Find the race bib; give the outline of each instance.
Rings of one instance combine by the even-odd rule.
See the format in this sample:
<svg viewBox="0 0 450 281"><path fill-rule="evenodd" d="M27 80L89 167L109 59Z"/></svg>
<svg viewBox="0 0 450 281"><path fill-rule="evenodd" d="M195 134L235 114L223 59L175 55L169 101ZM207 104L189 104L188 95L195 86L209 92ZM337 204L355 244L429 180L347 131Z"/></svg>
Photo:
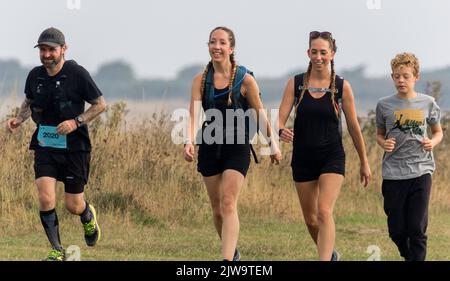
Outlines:
<svg viewBox="0 0 450 281"><path fill-rule="evenodd" d="M62 149L66 149L67 147L67 136L65 135L60 135L56 132L57 130L55 126L45 126L39 125L39 128L37 138L39 146L44 147L48 147Z"/></svg>

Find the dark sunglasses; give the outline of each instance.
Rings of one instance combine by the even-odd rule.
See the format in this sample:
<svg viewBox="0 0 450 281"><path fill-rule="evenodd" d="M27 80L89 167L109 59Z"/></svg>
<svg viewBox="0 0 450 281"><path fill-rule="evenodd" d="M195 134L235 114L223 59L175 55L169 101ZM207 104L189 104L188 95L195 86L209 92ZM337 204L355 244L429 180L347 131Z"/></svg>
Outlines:
<svg viewBox="0 0 450 281"><path fill-rule="evenodd" d="M322 32L316 31L312 31L311 33L310 31L309 37L310 35L310 39L315 39L320 37L323 38L332 38L332 33L327 31Z"/></svg>

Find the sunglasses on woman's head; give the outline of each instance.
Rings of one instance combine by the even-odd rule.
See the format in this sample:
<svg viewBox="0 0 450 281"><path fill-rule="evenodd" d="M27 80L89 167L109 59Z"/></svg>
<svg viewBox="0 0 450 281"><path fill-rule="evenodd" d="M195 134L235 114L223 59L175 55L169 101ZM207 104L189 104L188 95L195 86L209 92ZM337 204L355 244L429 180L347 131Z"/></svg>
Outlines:
<svg viewBox="0 0 450 281"><path fill-rule="evenodd" d="M310 35L310 39L315 39L320 37L323 38L332 38L332 33L327 31L322 32L316 31L312 31L311 33L310 31L309 37Z"/></svg>

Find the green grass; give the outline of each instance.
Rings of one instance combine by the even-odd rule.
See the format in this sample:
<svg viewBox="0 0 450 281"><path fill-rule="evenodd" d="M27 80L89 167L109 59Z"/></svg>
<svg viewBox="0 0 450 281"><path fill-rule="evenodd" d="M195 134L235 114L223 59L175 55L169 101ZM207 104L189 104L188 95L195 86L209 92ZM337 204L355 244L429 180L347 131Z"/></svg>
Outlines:
<svg viewBox="0 0 450 281"><path fill-rule="evenodd" d="M60 224L63 246L77 245L81 248L81 260L221 260L220 243L210 218L194 225L167 225L160 223L147 223L148 219L144 217L142 222L137 221L136 215L118 214L100 217L102 229L102 240L93 249L85 245L81 226L77 217L63 214ZM241 251L243 260L261 261L266 260L317 260L316 250L302 221L265 220L260 222L241 215L241 232L238 246ZM377 245L381 251L381 260L401 260L395 246L388 237L385 217L366 214L354 214L336 218L336 226L337 232L336 247L342 255L342 260L366 260L371 255L366 252L369 245ZM49 247L44 232L38 223L34 228L23 234L0 237L0 260L39 260L45 257ZM428 253L427 260L450 260L450 214L435 214L430 217L428 232Z"/></svg>

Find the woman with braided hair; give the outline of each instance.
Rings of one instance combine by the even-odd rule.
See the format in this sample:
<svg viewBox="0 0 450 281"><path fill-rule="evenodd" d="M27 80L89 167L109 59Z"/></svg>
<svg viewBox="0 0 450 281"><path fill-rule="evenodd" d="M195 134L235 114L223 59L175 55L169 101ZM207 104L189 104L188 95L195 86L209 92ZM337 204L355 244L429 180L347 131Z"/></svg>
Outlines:
<svg viewBox="0 0 450 281"><path fill-rule="evenodd" d="M305 222L309 232L317 247L320 261L335 261L339 259L339 254L334 250L335 236L335 227L332 212L344 179L345 171L345 154L342 142L341 117L341 108L344 112L348 130L360 158L360 173L361 181L366 187L370 180L371 173L366 154L364 140L357 119L352 90L349 82L335 74L334 65L334 58L337 48L335 41L330 32L324 32L312 31L309 36L309 47L307 54L310 60L307 72L297 75L289 80L285 89L279 112L279 133L281 140L293 144L293 149L291 166L294 180ZM285 124L294 106L295 114L294 129L285 129Z"/></svg>
<svg viewBox="0 0 450 281"><path fill-rule="evenodd" d="M237 210L237 200L250 163L250 147L248 130L244 130L244 134L239 130L233 116L231 125L225 121L239 110L244 111L250 107L258 112L263 108L256 81L243 66L238 66L234 58L235 37L232 31L225 27L217 27L210 32L208 47L211 60L206 67L204 72L193 79L190 109L190 118L189 137L184 146L184 157L189 163L194 160L194 139L199 143L198 162L197 169L202 175L212 206L214 224L222 243L222 255L224 260L240 260L240 254L236 247L239 233L239 222ZM258 114L257 118L261 118L260 123L266 126L271 152L272 163L278 164L281 159L281 155L265 114ZM207 120L202 127L200 142L195 136L195 128L198 121L196 105L201 103ZM214 136L208 136L207 133L211 127L215 127ZM239 136L244 136L244 141L239 142ZM207 118L211 113L214 118ZM217 112L221 115L218 119Z"/></svg>

